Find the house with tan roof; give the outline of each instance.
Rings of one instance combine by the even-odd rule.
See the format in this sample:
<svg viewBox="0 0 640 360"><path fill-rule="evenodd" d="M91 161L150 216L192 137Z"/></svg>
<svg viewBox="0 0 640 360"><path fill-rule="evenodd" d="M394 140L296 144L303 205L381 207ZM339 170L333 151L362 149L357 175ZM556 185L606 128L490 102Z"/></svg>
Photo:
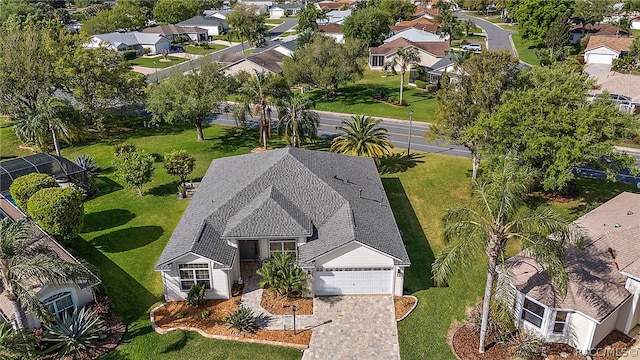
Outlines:
<svg viewBox="0 0 640 360"><path fill-rule="evenodd" d="M398 38L384 43L377 47L371 47L369 50L369 65L371 69L381 70L395 58L397 50L401 48L414 48L418 51L420 59L418 66L429 68L435 64L450 51L450 47L447 41L423 42L417 42L411 41L403 37Z"/></svg>
<svg viewBox="0 0 640 360"><path fill-rule="evenodd" d="M587 64L606 64L611 65L614 59L624 56L630 49L633 39L629 37L591 36L585 51L584 57Z"/></svg>
<svg viewBox="0 0 640 360"><path fill-rule="evenodd" d="M340 25L336 23L327 23L329 24L318 25L318 32L323 33L323 34L332 38L338 43L344 43L344 34L342 30Z"/></svg>
<svg viewBox="0 0 640 360"><path fill-rule="evenodd" d="M390 28L392 34L394 35L409 28L413 28L427 32L435 34L438 28L438 26L432 21L424 17L420 17L412 20L402 21L397 23Z"/></svg>
<svg viewBox="0 0 640 360"><path fill-rule="evenodd" d="M243 71L253 74L255 71L259 72L263 71L276 74L282 74L282 65L285 57L291 56L295 48L295 41L291 41L282 43L258 53L255 53L247 56L246 54L223 54L217 62L227 65L223 69L227 74L234 75Z"/></svg>
<svg viewBox="0 0 640 360"><path fill-rule="evenodd" d="M624 192L573 222L583 230L585 238L583 247L568 246L565 264L569 277L566 295L561 294L543 267L524 251L507 260L505 268L499 275L499 281L510 285L516 291L514 312L517 323L524 328L539 334L545 341L566 343L585 353L594 348L613 330L627 334L640 323L640 194Z"/></svg>
<svg viewBox="0 0 640 360"><path fill-rule="evenodd" d="M577 44L585 35L597 36L620 37L629 37L630 35L629 31L608 23L603 23L601 24L589 25L585 27L582 25L577 25L573 27L570 31L571 38L570 41L571 44Z"/></svg>
<svg viewBox="0 0 640 360"><path fill-rule="evenodd" d="M198 41L196 42L204 41L208 41L208 30L206 29L195 26L180 26L171 24L169 25L159 26L148 28L142 30L143 33L155 34L159 34L167 38L172 41L180 37L188 38L192 41Z"/></svg>

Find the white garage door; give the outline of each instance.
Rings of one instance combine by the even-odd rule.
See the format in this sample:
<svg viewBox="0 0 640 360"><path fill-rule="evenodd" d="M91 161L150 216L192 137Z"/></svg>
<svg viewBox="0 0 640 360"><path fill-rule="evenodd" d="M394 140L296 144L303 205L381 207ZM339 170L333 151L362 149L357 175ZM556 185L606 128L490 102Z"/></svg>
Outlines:
<svg viewBox="0 0 640 360"><path fill-rule="evenodd" d="M589 54L587 61L589 63L602 64L606 64L611 65L612 63L612 59L613 59L611 55L601 54Z"/></svg>
<svg viewBox="0 0 640 360"><path fill-rule="evenodd" d="M315 293L318 296L360 294L392 294L392 282L394 273L392 268L380 268L378 269L327 269L317 270L314 277Z"/></svg>

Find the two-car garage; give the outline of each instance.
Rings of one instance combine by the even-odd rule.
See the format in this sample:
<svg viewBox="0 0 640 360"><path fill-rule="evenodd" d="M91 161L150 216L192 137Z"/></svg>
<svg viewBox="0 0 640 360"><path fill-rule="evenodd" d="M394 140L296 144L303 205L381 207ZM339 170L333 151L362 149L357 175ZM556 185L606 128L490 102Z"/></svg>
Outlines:
<svg viewBox="0 0 640 360"><path fill-rule="evenodd" d="M393 268L372 268L362 269L340 268L334 268L332 269L316 269L314 276L314 287L316 296L343 295L368 294L391 294L393 287L393 280L394 272Z"/></svg>

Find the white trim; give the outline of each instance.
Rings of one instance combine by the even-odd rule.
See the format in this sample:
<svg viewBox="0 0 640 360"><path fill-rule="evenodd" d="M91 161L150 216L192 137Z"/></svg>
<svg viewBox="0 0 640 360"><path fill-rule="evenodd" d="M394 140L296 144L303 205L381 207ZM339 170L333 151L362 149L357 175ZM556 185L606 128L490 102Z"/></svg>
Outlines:
<svg viewBox="0 0 640 360"><path fill-rule="evenodd" d="M227 270L232 268L226 265L214 260L193 252L191 251L190 251L188 252L173 258L159 265L159 267L163 267L168 264L171 264L176 263L182 258L186 256L191 255L195 256L207 261L218 264L226 267L221 267L214 270ZM164 272L171 271L171 267L167 269L155 269L155 271L159 271Z"/></svg>
<svg viewBox="0 0 640 360"><path fill-rule="evenodd" d="M533 326L539 329L541 333L544 333L545 316L547 312L548 307L541 303L525 295L522 306L519 318L520 321L524 321ZM525 304L527 300L528 300L537 305L543 308L543 312L542 316L537 314L532 311L525 308ZM524 311L527 311L537 317L540 317L541 322L539 326L523 318Z"/></svg>
<svg viewBox="0 0 640 360"><path fill-rule="evenodd" d="M391 255L387 253L381 251L365 244L354 239L344 244L327 251L314 257L305 261L309 262L313 262L317 260L319 258L323 256L331 254L331 253L349 245L354 242L366 248L374 251L378 253L386 256L395 260L402 261L402 260ZM410 265L408 265L396 265L406 267Z"/></svg>

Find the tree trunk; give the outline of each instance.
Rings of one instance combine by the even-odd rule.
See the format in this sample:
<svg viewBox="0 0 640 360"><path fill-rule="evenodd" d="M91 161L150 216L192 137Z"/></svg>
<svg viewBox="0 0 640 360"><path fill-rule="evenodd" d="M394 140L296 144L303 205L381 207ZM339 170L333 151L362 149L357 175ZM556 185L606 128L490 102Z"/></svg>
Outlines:
<svg viewBox="0 0 640 360"><path fill-rule="evenodd" d="M481 160L479 155L476 151L472 151L472 179L474 182L477 178L477 176L480 164L480 160Z"/></svg>
<svg viewBox="0 0 640 360"><path fill-rule="evenodd" d="M198 141L202 141L206 140L204 138L202 126L201 120L195 123L195 124L197 131L197 139Z"/></svg>
<svg viewBox="0 0 640 360"><path fill-rule="evenodd" d="M142 185L138 185L137 187L136 185L137 193L138 191L138 196L143 196Z"/></svg>
<svg viewBox="0 0 640 360"><path fill-rule="evenodd" d="M487 334L487 330L489 317L490 308L494 277L497 259L495 256L489 255L488 267L487 272L487 278L485 288L485 292L483 302L482 316L482 320L480 334L479 353L485 353L485 339Z"/></svg>
<svg viewBox="0 0 640 360"><path fill-rule="evenodd" d="M49 123L49 127L52 134L52 137L56 154L59 157L61 157L61 154L59 144L57 137L57 135L51 123Z"/></svg>
<svg viewBox="0 0 640 360"><path fill-rule="evenodd" d="M24 311L21 306L18 300L17 299L13 300L10 299L13 309L14 312L16 325L18 329L22 329L26 327L27 323L26 317Z"/></svg>
<svg viewBox="0 0 640 360"><path fill-rule="evenodd" d="M400 89L399 104L402 104L403 96L404 78L405 71L401 71L401 82Z"/></svg>

